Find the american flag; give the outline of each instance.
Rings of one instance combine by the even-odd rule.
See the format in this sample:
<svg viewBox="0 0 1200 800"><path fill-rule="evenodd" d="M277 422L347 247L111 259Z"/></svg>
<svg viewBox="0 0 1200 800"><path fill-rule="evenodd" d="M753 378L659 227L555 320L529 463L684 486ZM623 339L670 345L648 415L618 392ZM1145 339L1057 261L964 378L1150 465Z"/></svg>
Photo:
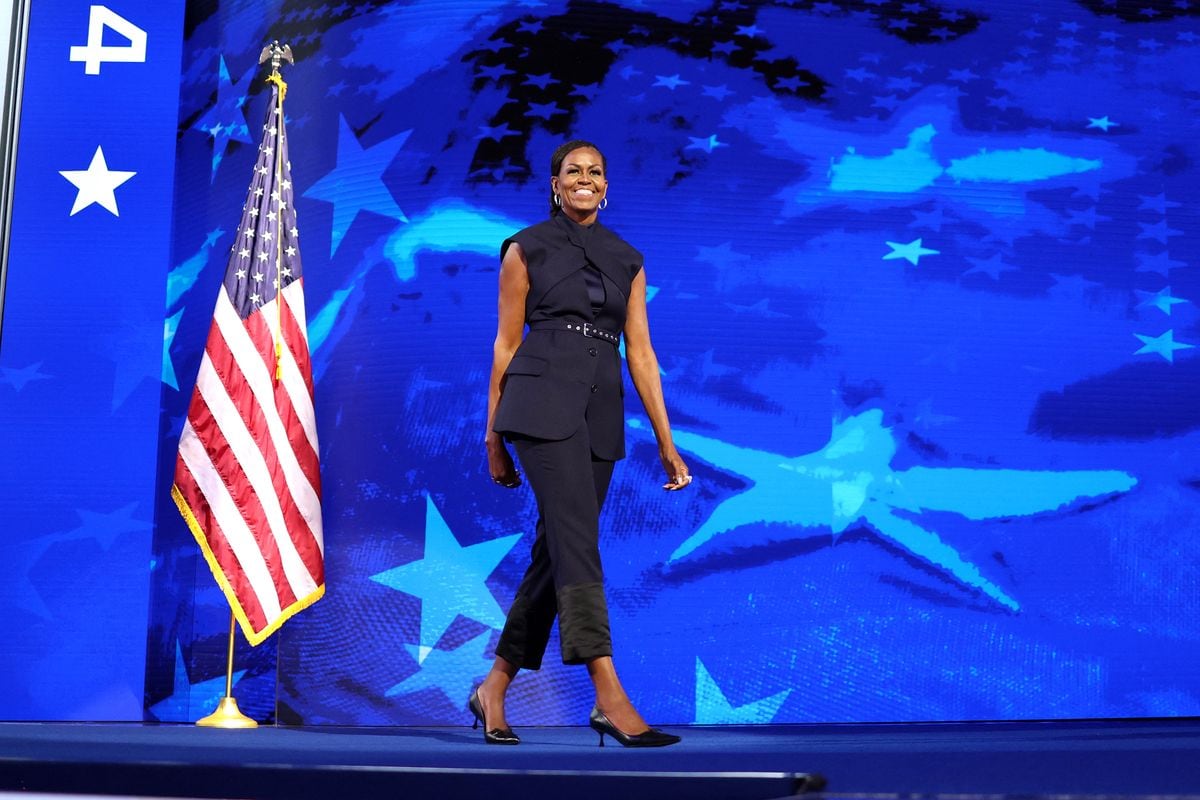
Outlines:
<svg viewBox="0 0 1200 800"><path fill-rule="evenodd" d="M172 494L251 644L260 644L292 616L324 594L323 544L318 446L297 227L279 82L274 84L255 169L217 303L179 447Z"/></svg>

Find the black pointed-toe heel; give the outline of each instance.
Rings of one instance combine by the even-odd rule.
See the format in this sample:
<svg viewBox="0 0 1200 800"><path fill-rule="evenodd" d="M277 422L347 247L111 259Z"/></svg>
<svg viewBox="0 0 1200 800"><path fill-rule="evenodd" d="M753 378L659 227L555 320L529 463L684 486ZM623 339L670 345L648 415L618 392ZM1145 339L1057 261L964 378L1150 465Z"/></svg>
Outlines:
<svg viewBox="0 0 1200 800"><path fill-rule="evenodd" d="M515 745L520 743L520 738L509 728L501 728L487 729L483 708L478 696L478 688L472 690L468 700L468 708L474 717L473 729L477 729L482 722L484 726L484 741L488 744Z"/></svg>
<svg viewBox="0 0 1200 800"><path fill-rule="evenodd" d="M604 747L604 737L606 733L625 747L659 747L671 745L682 741L679 736L666 733L655 728L650 728L641 734L633 735L627 734L617 728L598 708L594 707L589 717L590 727L600 734L599 746Z"/></svg>

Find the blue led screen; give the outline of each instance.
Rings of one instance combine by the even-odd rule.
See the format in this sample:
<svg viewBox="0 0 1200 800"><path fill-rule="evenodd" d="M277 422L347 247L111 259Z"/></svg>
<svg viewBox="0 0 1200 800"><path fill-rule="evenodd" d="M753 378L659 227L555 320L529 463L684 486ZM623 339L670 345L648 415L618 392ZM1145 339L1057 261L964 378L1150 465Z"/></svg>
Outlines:
<svg viewBox="0 0 1200 800"><path fill-rule="evenodd" d="M287 722L358 724L463 723L466 693L483 675L528 554L536 511L529 490L504 491L487 480L482 446L500 241L546 214L550 150L576 135L599 143L609 160L610 205L601 218L646 254L651 326L678 446L697 478L686 492L664 494L654 441L633 390L627 392L629 458L619 465L601 526L617 665L636 704L652 721L709 723L1152 716L1200 714L1194 670L1200 636L1198 408L1197 139L1200 9L1193 2L937 2L911 1L263 3L190 3L185 29L173 260L167 292L163 403L146 705L152 719L186 719L218 693L228 612L164 489L254 157L266 93L256 56L271 37L296 51L286 108L303 252L323 473L328 595L261 648L239 650L238 690L253 711ZM586 674L554 659L514 684L509 717L514 724L582 724L591 701Z"/></svg>
<svg viewBox="0 0 1200 800"><path fill-rule="evenodd" d="M159 564L151 557L156 499L155 464L159 439L164 276L169 266L183 1L95 4L82 0L39 0L30 7L11 226L3 243L9 254L0 355L0 560L6 571L0 594L0 720L126 720L142 718L151 576Z"/></svg>

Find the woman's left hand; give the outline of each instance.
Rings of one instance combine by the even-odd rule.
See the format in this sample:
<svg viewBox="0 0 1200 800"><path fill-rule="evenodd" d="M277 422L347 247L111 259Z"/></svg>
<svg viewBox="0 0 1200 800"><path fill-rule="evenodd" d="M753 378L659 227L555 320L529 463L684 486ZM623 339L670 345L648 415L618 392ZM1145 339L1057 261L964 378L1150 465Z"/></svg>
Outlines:
<svg viewBox="0 0 1200 800"><path fill-rule="evenodd" d="M660 458L669 481L662 488L669 491L676 491L684 488L691 483L692 477L686 464L673 447L665 449L660 449Z"/></svg>

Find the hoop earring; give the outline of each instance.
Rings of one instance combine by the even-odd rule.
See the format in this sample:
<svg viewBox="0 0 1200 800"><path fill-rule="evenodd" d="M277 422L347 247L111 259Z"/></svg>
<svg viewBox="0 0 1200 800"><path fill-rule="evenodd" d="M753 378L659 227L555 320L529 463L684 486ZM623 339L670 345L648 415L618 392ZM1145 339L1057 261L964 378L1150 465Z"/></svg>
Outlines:
<svg viewBox="0 0 1200 800"><path fill-rule="evenodd" d="M608 203L607 195L598 203L598 210L603 210L607 207Z"/></svg>
<svg viewBox="0 0 1200 800"><path fill-rule="evenodd" d="M561 209L562 205L562 201L560 195L556 194L552 194L552 201L555 206Z"/></svg>

